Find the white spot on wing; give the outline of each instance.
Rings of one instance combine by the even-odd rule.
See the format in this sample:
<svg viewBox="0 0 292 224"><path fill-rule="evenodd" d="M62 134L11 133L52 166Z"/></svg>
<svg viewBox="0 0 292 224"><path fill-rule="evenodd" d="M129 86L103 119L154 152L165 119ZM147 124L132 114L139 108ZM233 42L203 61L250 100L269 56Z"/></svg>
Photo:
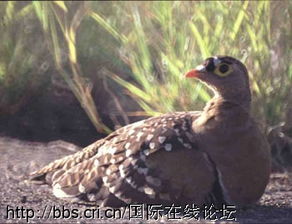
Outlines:
<svg viewBox="0 0 292 224"><path fill-rule="evenodd" d="M179 142L184 143L184 142L182 138L178 137Z"/></svg>
<svg viewBox="0 0 292 224"><path fill-rule="evenodd" d="M113 186L109 188L109 190L112 194L113 193L117 190L117 187L115 186Z"/></svg>
<svg viewBox="0 0 292 224"><path fill-rule="evenodd" d="M167 128L163 127L162 130L162 134L166 133L167 132Z"/></svg>
<svg viewBox="0 0 292 224"><path fill-rule="evenodd" d="M147 174L149 169L147 168L138 168L137 170L139 174L143 174L146 175Z"/></svg>
<svg viewBox="0 0 292 224"><path fill-rule="evenodd" d="M94 162L94 166L99 166L99 160L97 158Z"/></svg>
<svg viewBox="0 0 292 224"><path fill-rule="evenodd" d="M119 169L124 169L124 165L122 163L120 166L119 164Z"/></svg>
<svg viewBox="0 0 292 224"><path fill-rule="evenodd" d="M187 123L185 121L182 126L182 128L185 132L188 128L187 127Z"/></svg>
<svg viewBox="0 0 292 224"><path fill-rule="evenodd" d="M79 184L78 189L80 193L84 193L85 191L85 187L81 184Z"/></svg>
<svg viewBox="0 0 292 224"><path fill-rule="evenodd" d="M190 144L189 143L185 143L183 144L186 148L191 149L192 148Z"/></svg>
<svg viewBox="0 0 292 224"><path fill-rule="evenodd" d="M116 154L117 148L116 147L112 147L108 149L108 153L112 154L112 156L115 152Z"/></svg>
<svg viewBox="0 0 292 224"><path fill-rule="evenodd" d="M147 157L150 153L150 150L149 149L146 149L145 148L144 153Z"/></svg>
<svg viewBox="0 0 292 224"><path fill-rule="evenodd" d="M131 124L131 128L133 129L142 125L143 125L145 120L142 120Z"/></svg>
<svg viewBox="0 0 292 224"><path fill-rule="evenodd" d="M164 136L159 136L158 139L159 143L163 144L162 143L166 140L166 137Z"/></svg>
<svg viewBox="0 0 292 224"><path fill-rule="evenodd" d="M131 135L135 133L136 131L133 129L131 129L128 134Z"/></svg>
<svg viewBox="0 0 292 224"><path fill-rule="evenodd" d="M96 195L92 193L88 194L87 195L88 200L92 202L95 201L96 201Z"/></svg>
<svg viewBox="0 0 292 224"><path fill-rule="evenodd" d="M139 132L137 135L136 141L140 141L140 138L145 134L143 132Z"/></svg>
<svg viewBox="0 0 292 224"><path fill-rule="evenodd" d="M148 195L154 196L155 193L153 189L149 187L145 187L144 190L145 194L149 194Z"/></svg>
<svg viewBox="0 0 292 224"><path fill-rule="evenodd" d="M133 150L129 149L127 149L125 153L126 157L131 156L129 155L133 154Z"/></svg>
<svg viewBox="0 0 292 224"><path fill-rule="evenodd" d="M155 147L155 143L153 142L152 141L149 145L150 149L154 149Z"/></svg>
<svg viewBox="0 0 292 224"><path fill-rule="evenodd" d="M172 149L172 145L170 144L166 144L165 147L166 152L167 151L171 151Z"/></svg>
<svg viewBox="0 0 292 224"><path fill-rule="evenodd" d="M112 173L112 171L109 167L106 171L106 175L111 175Z"/></svg>
<svg viewBox="0 0 292 224"><path fill-rule="evenodd" d="M151 198L154 198L155 197L155 193L154 190L148 187L139 187L138 190L139 191L146 194Z"/></svg>
<svg viewBox="0 0 292 224"><path fill-rule="evenodd" d="M108 179L110 179L106 176L102 177L103 182L106 184L108 183Z"/></svg>
<svg viewBox="0 0 292 224"><path fill-rule="evenodd" d="M120 169L119 168L120 172L122 178L126 177L126 173L125 173L124 169Z"/></svg>
<svg viewBox="0 0 292 224"><path fill-rule="evenodd" d="M126 182L130 184L133 188L137 188L137 186L135 182L133 181L132 177L127 177L126 180Z"/></svg>
<svg viewBox="0 0 292 224"><path fill-rule="evenodd" d="M145 139L148 141L150 141L153 137L155 135L151 134L148 134L147 138Z"/></svg>
<svg viewBox="0 0 292 224"><path fill-rule="evenodd" d="M125 144L125 149L129 149L131 144L128 142Z"/></svg>
<svg viewBox="0 0 292 224"><path fill-rule="evenodd" d="M126 175L126 173L125 173L123 164L122 164L120 165L119 166L119 170L122 178L124 178Z"/></svg>

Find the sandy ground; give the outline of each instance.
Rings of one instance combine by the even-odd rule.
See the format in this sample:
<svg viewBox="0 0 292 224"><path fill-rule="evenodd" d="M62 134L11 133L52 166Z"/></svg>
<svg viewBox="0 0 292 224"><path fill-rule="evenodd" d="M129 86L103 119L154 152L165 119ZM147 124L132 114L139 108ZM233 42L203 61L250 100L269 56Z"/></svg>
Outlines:
<svg viewBox="0 0 292 224"><path fill-rule="evenodd" d="M45 185L34 185L27 181L27 174L55 159L71 153L80 149L78 146L61 141L50 142L49 144L26 142L0 136L0 223L28 223L38 223L42 222L49 223L106 223L110 222L119 223L139 222L137 223L156 222L153 218L146 219L146 211L136 219L133 218L129 219L129 215L130 207L118 211L115 218L104 218L106 209L109 216L115 213L109 208L100 208L95 205L85 205L73 203L69 203L58 199L53 196L49 187ZM292 173L286 172L272 174L270 182L265 193L257 205L246 209L236 210L232 217L236 217L236 222L245 223L292 223ZM188 220L182 216L175 216L178 220L171 220L172 216L167 217L166 213L158 220L161 222L185 222ZM83 214L87 210L92 210L88 213L91 218L74 218L76 214ZM190 218L189 222L196 223L213 223L209 220L205 221L202 216L199 221ZM71 218L65 218L68 214L70 209ZM55 211L55 218L53 218L53 211ZM216 213L218 219L220 217L219 213ZM210 217L215 220L216 216ZM93 220L91 213L95 216ZM220 222L226 222L226 219ZM228 223L234 223L233 220Z"/></svg>

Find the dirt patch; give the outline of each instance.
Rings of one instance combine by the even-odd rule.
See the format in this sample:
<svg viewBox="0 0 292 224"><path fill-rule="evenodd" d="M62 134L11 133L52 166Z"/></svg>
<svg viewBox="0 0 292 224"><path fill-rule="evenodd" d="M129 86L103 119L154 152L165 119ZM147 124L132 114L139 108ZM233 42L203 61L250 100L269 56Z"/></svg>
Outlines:
<svg viewBox="0 0 292 224"><path fill-rule="evenodd" d="M45 185L34 185L27 181L27 174L32 171L48 163L53 160L72 153L81 149L77 146L63 141L57 141L48 143L28 142L18 140L4 137L0 137L0 199L0 223L13 223L17 222L26 223L26 221L33 223L39 223L40 221L48 223L65 222L70 223L74 222L83 223L101 223L110 222L129 223L129 216L125 215L122 219L103 219L95 217L95 219L76 218L66 219L56 219L52 218L52 214L49 214L52 208L60 209L64 211L69 208L71 210L76 209L81 213L87 209L98 208L94 206L71 203L58 199L53 196L49 187ZM263 196L257 205L246 209L237 210L234 216L241 223L292 223L292 172L272 173L270 182ZM23 218L17 218L15 211L18 206L18 216L21 217L21 209L23 209ZM170 221L164 217L158 220L162 222ZM27 216L32 216L31 209L35 213L33 218L27 219ZM146 222L146 220L133 220L132 222ZM44 220L36 216L42 216L44 214ZM99 208L103 211L108 208ZM204 222L209 223L200 219L200 223ZM179 221L186 221L184 218ZM197 223L193 219L192 223ZM177 219L172 222L178 222ZM13 220L12 215L15 215Z"/></svg>

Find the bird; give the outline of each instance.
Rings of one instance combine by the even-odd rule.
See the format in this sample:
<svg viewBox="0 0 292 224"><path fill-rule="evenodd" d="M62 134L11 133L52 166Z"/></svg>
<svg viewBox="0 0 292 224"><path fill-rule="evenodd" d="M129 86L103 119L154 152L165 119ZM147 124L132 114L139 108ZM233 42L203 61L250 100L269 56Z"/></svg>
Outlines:
<svg viewBox="0 0 292 224"><path fill-rule="evenodd" d="M102 206L119 207L133 203L152 203L185 205L191 203L200 206L207 204L230 204L240 207L249 206L257 202L262 196L269 181L271 166L270 148L265 136L251 115L251 93L247 68L242 62L230 56L214 56L205 59L203 63L185 74L185 78L194 78L202 82L213 92L214 96L205 106L202 111L187 111L167 113L129 124L114 131L106 137L95 142L76 153L57 160L30 174L32 181L51 185L53 193L56 197L75 202L83 201L92 202L101 202Z"/></svg>

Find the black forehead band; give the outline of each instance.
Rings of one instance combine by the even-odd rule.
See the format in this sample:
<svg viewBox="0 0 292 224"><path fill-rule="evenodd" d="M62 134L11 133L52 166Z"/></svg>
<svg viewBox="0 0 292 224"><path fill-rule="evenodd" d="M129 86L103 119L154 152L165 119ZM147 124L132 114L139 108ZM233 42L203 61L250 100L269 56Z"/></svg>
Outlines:
<svg viewBox="0 0 292 224"><path fill-rule="evenodd" d="M207 59L206 59L205 63L205 67L207 71L214 71L215 67L214 62L214 58L209 58Z"/></svg>
<svg viewBox="0 0 292 224"><path fill-rule="evenodd" d="M216 67L214 63L214 58L212 57L208 58L207 58L204 64L207 71L214 71ZM225 60L225 58L217 58L222 62L220 63L225 63L230 65L233 63L228 60Z"/></svg>

